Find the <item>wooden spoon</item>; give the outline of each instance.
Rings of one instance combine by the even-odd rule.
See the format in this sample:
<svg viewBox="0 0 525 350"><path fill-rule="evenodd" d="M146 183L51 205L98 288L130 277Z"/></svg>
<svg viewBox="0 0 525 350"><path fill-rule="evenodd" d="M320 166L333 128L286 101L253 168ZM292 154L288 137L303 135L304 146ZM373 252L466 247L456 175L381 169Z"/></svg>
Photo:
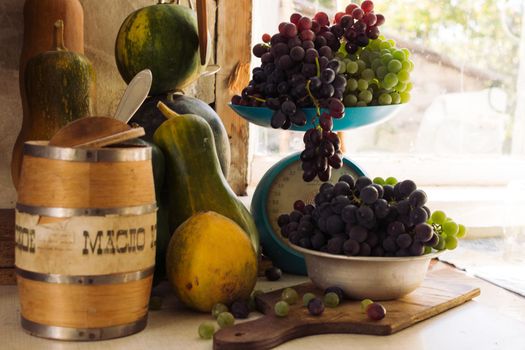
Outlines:
<svg viewBox="0 0 525 350"><path fill-rule="evenodd" d="M206 65L207 47L208 36L207 27L207 19L206 4L206 0L197 0L197 11L198 27L199 41L200 51L201 65Z"/></svg>
<svg viewBox="0 0 525 350"><path fill-rule="evenodd" d="M62 128L50 139L49 146L71 147L78 148L93 148L102 147L121 142L138 137L142 136L146 133L142 127L132 127L123 122L113 118L107 117L86 117L73 121Z"/></svg>

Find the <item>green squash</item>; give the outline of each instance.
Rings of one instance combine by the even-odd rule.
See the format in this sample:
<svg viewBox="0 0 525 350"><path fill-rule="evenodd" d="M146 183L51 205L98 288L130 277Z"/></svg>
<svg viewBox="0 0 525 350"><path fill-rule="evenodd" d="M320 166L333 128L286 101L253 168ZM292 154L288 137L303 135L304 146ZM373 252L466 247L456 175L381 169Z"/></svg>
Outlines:
<svg viewBox="0 0 525 350"><path fill-rule="evenodd" d="M195 12L186 7L172 4L165 4L160 0L158 4L142 8L130 14L124 21L117 35L115 46L115 56L118 69L123 78L128 84L137 73L146 68L152 70L153 78L150 94L155 95L183 88L197 79L205 67L201 65L199 51L199 42L197 22ZM210 49L208 49L206 63L209 58Z"/></svg>
<svg viewBox="0 0 525 350"><path fill-rule="evenodd" d="M64 47L63 30L63 20L55 22L55 49L40 54L27 61L25 76L26 95L28 101L29 119L27 139L32 140L49 140L61 128L75 119L90 116L92 112L93 99L95 95L95 75L93 67L87 58L81 54L69 51Z"/></svg>
<svg viewBox="0 0 525 350"><path fill-rule="evenodd" d="M231 160L231 154L229 138L226 130L219 115L206 103L196 98L177 94L169 93L166 95L153 96L146 99L139 109L130 120L130 124L136 123L144 128L146 134L142 138L153 143L153 134L157 129L166 119L157 107L158 102L161 101L178 114L195 114L205 119L211 127L214 137L215 144L221 168L226 179L228 177Z"/></svg>
<svg viewBox="0 0 525 350"><path fill-rule="evenodd" d="M156 249L154 283L156 285L162 280L166 278L166 268L165 263L167 250L171 236L172 231L169 228L169 216L168 193L166 189L165 169L165 158L161 149L153 143L145 142L148 146L152 147L152 165L156 198L157 208L157 226Z"/></svg>
<svg viewBox="0 0 525 350"><path fill-rule="evenodd" d="M259 252L259 236L251 214L231 189L221 171L214 143L214 138L209 124L201 117L189 114L179 116L160 101L159 107L165 116L172 116L155 131L153 141L163 152L166 158L166 177L169 194L169 205L170 227L171 233L187 219L199 212L214 211L231 219L241 226L249 237L256 251Z"/></svg>

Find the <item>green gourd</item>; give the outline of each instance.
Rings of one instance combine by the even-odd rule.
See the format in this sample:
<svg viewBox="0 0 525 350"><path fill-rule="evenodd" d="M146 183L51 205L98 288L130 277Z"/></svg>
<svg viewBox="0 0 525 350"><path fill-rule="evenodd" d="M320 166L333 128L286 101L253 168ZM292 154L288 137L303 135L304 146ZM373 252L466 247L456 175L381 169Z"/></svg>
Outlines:
<svg viewBox="0 0 525 350"><path fill-rule="evenodd" d="M168 118L155 132L153 138L154 143L163 151L166 161L166 183L169 194L170 231L174 232L177 227L197 212L214 211L235 221L248 235L256 252L260 252L259 247L259 235L251 215L245 206L237 197L230 187L221 171L215 145L212 131L208 123L202 117L190 114L178 115L164 104L159 101L159 110Z"/></svg>
<svg viewBox="0 0 525 350"><path fill-rule="evenodd" d="M30 116L28 138L30 140L49 140L61 128L73 120L92 115L93 99L95 95L95 77L94 70L90 62L84 55L66 50L64 43L64 24L62 20L55 22L54 49L40 54L29 60L26 66L25 79L26 92Z"/></svg>

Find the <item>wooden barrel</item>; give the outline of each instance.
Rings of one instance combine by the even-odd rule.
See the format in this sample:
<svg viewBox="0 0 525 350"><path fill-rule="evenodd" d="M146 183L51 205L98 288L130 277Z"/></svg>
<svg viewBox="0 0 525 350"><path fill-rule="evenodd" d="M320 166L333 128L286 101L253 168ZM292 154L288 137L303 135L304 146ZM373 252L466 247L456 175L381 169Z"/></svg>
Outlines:
<svg viewBox="0 0 525 350"><path fill-rule="evenodd" d="M146 327L148 305L154 267L156 234L156 208L151 159L151 147L122 147L91 149L78 149L48 146L46 142L32 141L25 143L16 211L15 237L16 241L15 258L21 310L21 326L31 334L47 338L71 340L95 340L115 338L138 332Z"/></svg>

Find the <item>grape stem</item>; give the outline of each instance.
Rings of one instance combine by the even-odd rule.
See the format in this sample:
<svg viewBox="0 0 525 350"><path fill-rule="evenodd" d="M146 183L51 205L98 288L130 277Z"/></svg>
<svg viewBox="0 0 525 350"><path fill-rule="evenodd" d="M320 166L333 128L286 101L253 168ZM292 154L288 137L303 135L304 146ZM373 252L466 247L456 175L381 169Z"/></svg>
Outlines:
<svg viewBox="0 0 525 350"><path fill-rule="evenodd" d="M315 61L317 73L316 76L319 77L320 77L321 72L320 71L320 67L319 58L317 57L315 57Z"/></svg>
<svg viewBox="0 0 525 350"><path fill-rule="evenodd" d="M255 96L249 95L248 96L248 97L253 99L259 102L266 103L266 100Z"/></svg>
<svg viewBox="0 0 525 350"><path fill-rule="evenodd" d="M317 115L312 119L311 123L315 126L315 122L314 124L315 118L320 117L320 109L318 101L316 99L311 92L310 88L311 80L309 79L306 84L306 90L309 96L312 100L316 109L316 113Z"/></svg>

